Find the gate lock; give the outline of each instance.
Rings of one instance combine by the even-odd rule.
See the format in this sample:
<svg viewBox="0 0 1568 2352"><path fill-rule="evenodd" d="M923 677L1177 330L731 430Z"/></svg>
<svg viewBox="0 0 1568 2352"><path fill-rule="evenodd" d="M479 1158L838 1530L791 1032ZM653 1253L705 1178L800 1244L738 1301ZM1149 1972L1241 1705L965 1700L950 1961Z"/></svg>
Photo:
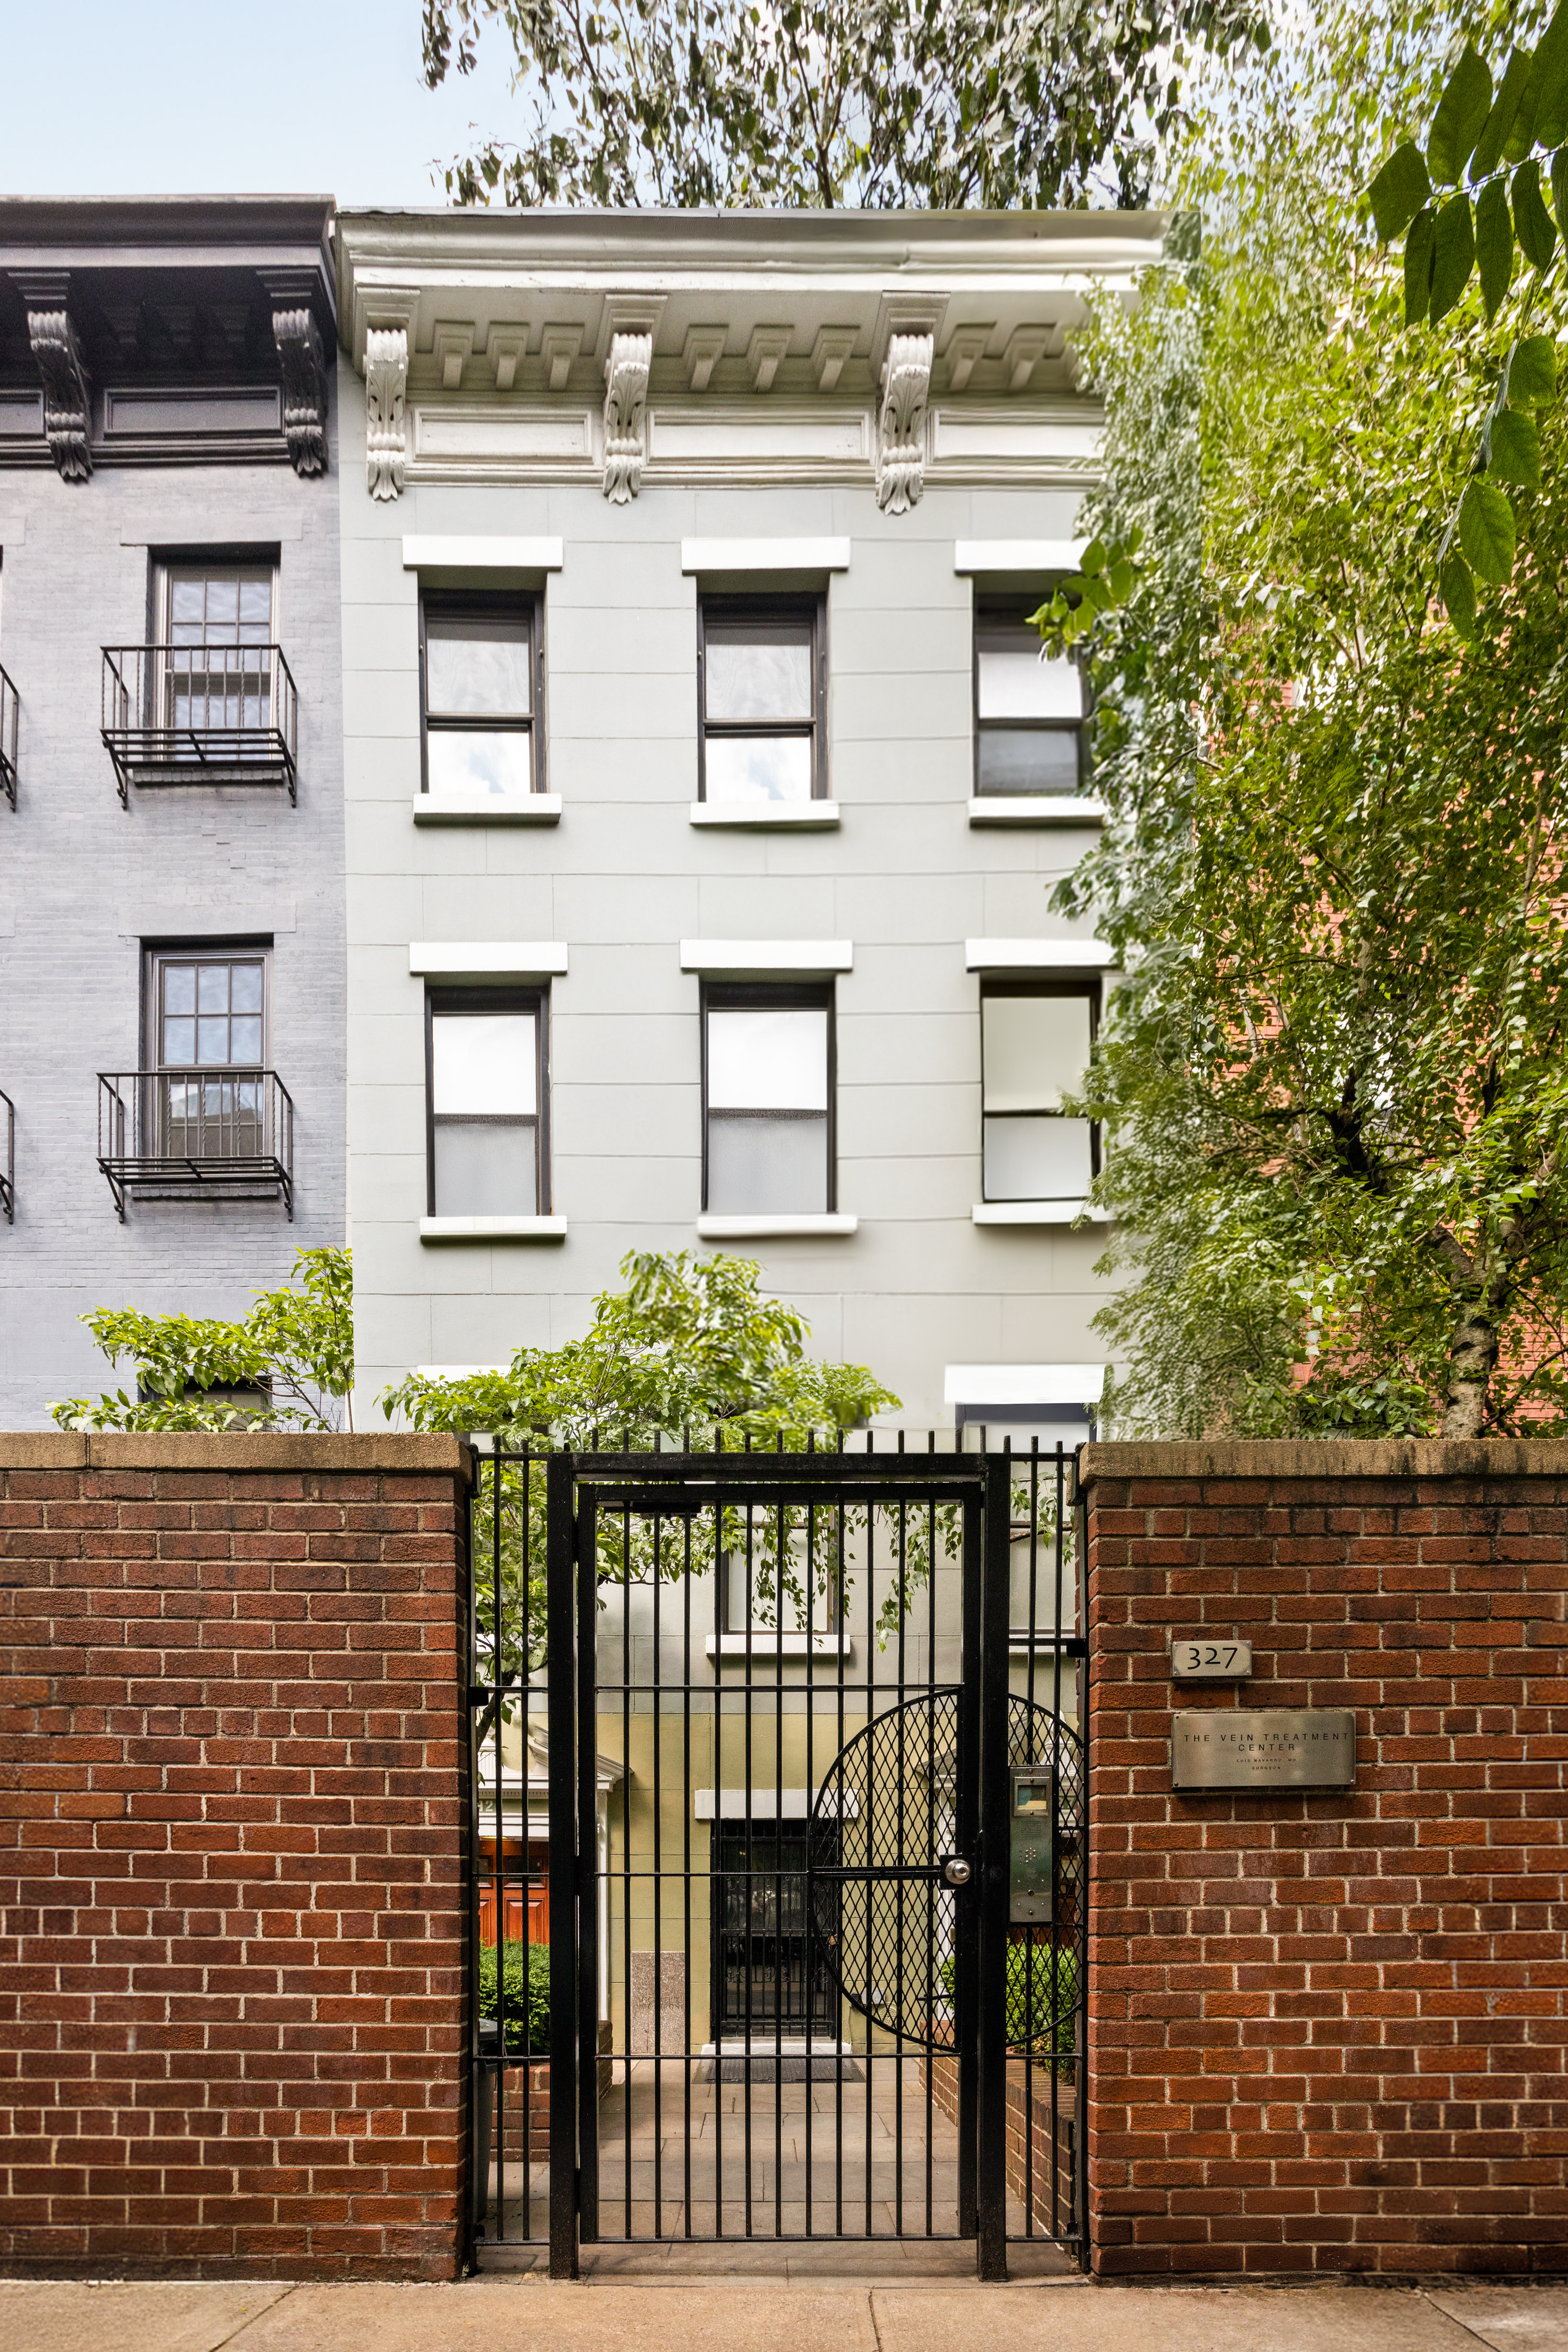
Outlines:
<svg viewBox="0 0 1568 2352"><path fill-rule="evenodd" d="M1043 1924L1053 1919L1054 1839L1056 1793L1054 1767L1048 1765L1012 1768L1009 1828L1009 1920L1015 1924Z"/></svg>

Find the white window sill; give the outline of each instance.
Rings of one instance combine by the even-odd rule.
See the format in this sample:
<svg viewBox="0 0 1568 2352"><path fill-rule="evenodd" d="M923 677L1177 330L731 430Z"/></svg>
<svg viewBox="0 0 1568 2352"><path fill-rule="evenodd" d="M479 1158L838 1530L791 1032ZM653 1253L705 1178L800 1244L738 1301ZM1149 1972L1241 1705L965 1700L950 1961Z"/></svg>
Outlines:
<svg viewBox="0 0 1568 2352"><path fill-rule="evenodd" d="M517 1241L522 1242L558 1242L567 1238L568 1220L564 1215L530 1216L505 1215L437 1216L421 1216L418 1231L422 1243Z"/></svg>
<svg viewBox="0 0 1568 2352"><path fill-rule="evenodd" d="M727 1633L705 1637L705 1654L709 1660L732 1658L801 1658L818 1655L852 1659L853 1654L852 1638L845 1635L766 1633L754 1634Z"/></svg>
<svg viewBox="0 0 1568 2352"><path fill-rule="evenodd" d="M419 825L528 824L553 824L560 821L561 806L560 795L545 793L509 794L450 792L420 793L413 801L413 822Z"/></svg>
<svg viewBox="0 0 1568 2352"><path fill-rule="evenodd" d="M968 820L970 826L1048 826L1070 824L1100 825L1107 814L1103 801L1087 796L1019 794L972 797L968 803Z"/></svg>
<svg viewBox="0 0 1568 2352"><path fill-rule="evenodd" d="M1082 1217L1088 1223L1106 1223L1111 1221L1105 1210L1089 1206L1081 1199L978 1203L972 1206L972 1222L977 1226L1070 1226Z"/></svg>
<svg viewBox="0 0 1568 2352"><path fill-rule="evenodd" d="M838 803L829 800L815 800L808 802L751 804L697 802L690 804L689 820L693 826L732 829L788 830L819 830L837 828L841 818Z"/></svg>
<svg viewBox="0 0 1568 2352"><path fill-rule="evenodd" d="M857 1233L859 1221L856 1215L825 1213L789 1214L759 1213L702 1214L697 1220L698 1237L714 1240L782 1237L848 1237Z"/></svg>

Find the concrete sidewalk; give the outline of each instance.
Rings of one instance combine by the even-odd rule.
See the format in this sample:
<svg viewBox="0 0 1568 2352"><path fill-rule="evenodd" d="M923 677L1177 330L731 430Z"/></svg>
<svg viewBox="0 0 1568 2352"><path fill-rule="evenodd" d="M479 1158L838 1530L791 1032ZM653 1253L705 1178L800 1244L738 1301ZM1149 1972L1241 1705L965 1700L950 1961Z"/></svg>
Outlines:
<svg viewBox="0 0 1568 2352"><path fill-rule="evenodd" d="M1568 2352L1568 2284L1536 2286L1135 2288L1062 2279L992 2288L934 2282L928 2285L674 2279L663 2283L593 2280L566 2286L532 2276L480 2278L457 2285L0 2282L0 2343L7 2352Z"/></svg>

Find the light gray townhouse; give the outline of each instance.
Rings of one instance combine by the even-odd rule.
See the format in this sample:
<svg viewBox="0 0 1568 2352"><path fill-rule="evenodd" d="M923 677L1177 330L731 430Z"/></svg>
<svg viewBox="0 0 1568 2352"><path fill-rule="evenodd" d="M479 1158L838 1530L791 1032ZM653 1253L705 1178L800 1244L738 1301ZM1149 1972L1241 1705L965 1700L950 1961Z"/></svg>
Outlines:
<svg viewBox="0 0 1568 2352"><path fill-rule="evenodd" d="M44 1423L50 1401L104 1385L105 1367L78 1318L95 1304L235 1316L291 1269L296 1247L341 1242L344 1230L344 919L338 471L332 392L336 335L329 198L0 202L0 1426Z"/></svg>
<svg viewBox="0 0 1568 2352"><path fill-rule="evenodd" d="M476 1366L575 1335L629 1248L725 1248L758 1257L768 1286L806 1310L820 1353L865 1360L901 1395L906 1423L1005 1422L1071 1439L1099 1392L1094 1228L1075 1226L1100 1145L1061 1106L1094 1036L1108 956L1048 906L1099 822L1077 667L1042 660L1027 618L1066 569L1102 420L1077 383L1067 337L1093 285L1128 299L1166 225L1142 215L347 213L339 219L350 1201L365 1400L411 1366Z"/></svg>

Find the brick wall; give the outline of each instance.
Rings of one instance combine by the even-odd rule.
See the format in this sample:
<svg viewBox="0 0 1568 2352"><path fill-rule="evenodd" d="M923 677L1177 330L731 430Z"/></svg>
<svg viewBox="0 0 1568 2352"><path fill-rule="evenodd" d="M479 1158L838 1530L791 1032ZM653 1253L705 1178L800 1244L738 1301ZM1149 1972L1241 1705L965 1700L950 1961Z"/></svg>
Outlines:
<svg viewBox="0 0 1568 2352"><path fill-rule="evenodd" d="M0 1437L0 1594L7 1656L0 1895L0 2267L31 2273L123 2271L437 2278L455 2275L463 2242L463 1996L461 1561L467 1451L452 1439L57 1437Z"/></svg>
<svg viewBox="0 0 1568 2352"><path fill-rule="evenodd" d="M1120 2274L1522 2272L1568 2269L1568 1445L1104 1445L1087 1448L1092 1835L1091 2206L1097 2270ZM1353 1792L1309 1796L1172 1795L1168 1746L1173 1706L1354 1707L1359 1761ZM1239 1688L1171 1684L1166 1634L1202 1629L1252 1640L1254 1678Z"/></svg>

